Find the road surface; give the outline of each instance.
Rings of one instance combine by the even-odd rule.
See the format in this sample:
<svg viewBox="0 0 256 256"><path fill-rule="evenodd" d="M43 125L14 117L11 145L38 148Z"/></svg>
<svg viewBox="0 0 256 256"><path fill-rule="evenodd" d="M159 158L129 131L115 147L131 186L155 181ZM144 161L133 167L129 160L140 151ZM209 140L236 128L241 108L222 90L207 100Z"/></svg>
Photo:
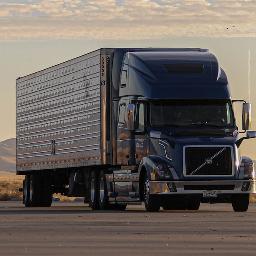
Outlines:
<svg viewBox="0 0 256 256"><path fill-rule="evenodd" d="M256 255L256 204L251 204L248 213L234 213L230 205L226 204L210 205L202 205L199 211L162 211L158 213L146 213L142 206L129 206L125 212L101 211L94 212L82 203L56 203L50 208L24 208L20 202L0 202L0 255L63 255L86 255L123 255L142 256L155 255Z"/></svg>

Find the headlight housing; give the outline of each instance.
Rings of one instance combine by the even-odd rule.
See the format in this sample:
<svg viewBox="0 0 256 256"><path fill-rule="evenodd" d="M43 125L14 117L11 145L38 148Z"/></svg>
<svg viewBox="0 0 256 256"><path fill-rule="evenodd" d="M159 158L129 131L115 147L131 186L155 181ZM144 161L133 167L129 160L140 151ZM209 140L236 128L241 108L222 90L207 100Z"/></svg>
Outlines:
<svg viewBox="0 0 256 256"><path fill-rule="evenodd" d="M251 179L255 179L256 177L255 169L255 165L253 161L251 159L243 158L241 163L241 167L244 172L244 178Z"/></svg>

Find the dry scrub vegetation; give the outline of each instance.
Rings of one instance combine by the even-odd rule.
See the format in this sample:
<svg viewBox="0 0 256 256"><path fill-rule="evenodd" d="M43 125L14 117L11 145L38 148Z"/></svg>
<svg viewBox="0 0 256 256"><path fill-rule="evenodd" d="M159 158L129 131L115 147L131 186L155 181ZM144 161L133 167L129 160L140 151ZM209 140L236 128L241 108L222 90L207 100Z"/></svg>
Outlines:
<svg viewBox="0 0 256 256"><path fill-rule="evenodd" d="M22 192L19 191L19 188L22 188L22 184L23 182L24 176L16 175L13 173L6 172L2 171L0 171L0 201L7 201L11 200L15 201L18 200L22 200ZM76 201L80 199L73 197L68 197L58 194L54 194L53 197L55 201L68 202Z"/></svg>
<svg viewBox="0 0 256 256"><path fill-rule="evenodd" d="M17 200L22 200L22 192L19 192L19 188L23 187L22 186L23 176L18 176L14 174L6 172L0 172L0 201Z"/></svg>

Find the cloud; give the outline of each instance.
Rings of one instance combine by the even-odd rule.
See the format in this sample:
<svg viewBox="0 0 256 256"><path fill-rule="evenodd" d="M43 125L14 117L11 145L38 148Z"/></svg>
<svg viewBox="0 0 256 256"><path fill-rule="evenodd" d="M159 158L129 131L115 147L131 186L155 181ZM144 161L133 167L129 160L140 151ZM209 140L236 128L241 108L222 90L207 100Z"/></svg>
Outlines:
<svg viewBox="0 0 256 256"><path fill-rule="evenodd" d="M53 0L49 1L45 0L20 0L4 1L0 4L0 40L31 39L66 38L114 39L140 39L163 38L174 36L205 36L209 37L230 36L256 36L256 12L251 11L256 9L256 1L252 0L239 0L235 1L225 0L127 0Z"/></svg>

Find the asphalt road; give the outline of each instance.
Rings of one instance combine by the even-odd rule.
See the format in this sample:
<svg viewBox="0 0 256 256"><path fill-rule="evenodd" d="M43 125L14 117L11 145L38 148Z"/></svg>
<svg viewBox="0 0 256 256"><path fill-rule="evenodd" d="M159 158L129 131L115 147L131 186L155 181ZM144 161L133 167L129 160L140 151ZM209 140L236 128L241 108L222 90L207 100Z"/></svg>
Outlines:
<svg viewBox="0 0 256 256"><path fill-rule="evenodd" d="M130 255L135 256L144 255L248 255L256 255L256 227L255 223L256 213L256 205L251 205L247 213L234 213L230 205L226 204L220 205L202 205L199 211L161 211L157 213L146 213L142 206L129 206L125 212L103 211L94 212L82 203L56 203L50 208L24 208L20 202L0 202L0 255L62 255Z"/></svg>

